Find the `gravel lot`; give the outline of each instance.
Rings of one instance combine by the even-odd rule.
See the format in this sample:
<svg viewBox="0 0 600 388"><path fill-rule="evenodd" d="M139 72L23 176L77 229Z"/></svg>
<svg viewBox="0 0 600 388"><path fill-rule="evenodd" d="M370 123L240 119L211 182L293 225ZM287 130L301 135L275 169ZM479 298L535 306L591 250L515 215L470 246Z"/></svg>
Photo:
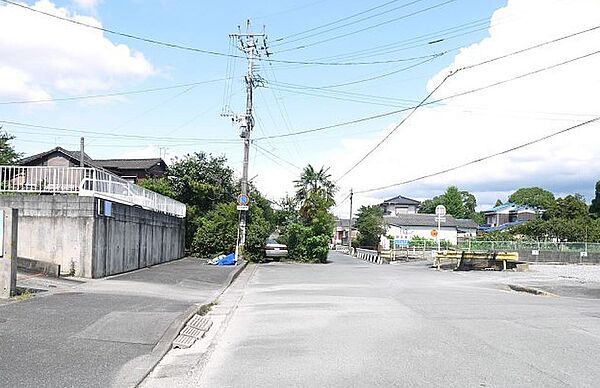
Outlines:
<svg viewBox="0 0 600 388"><path fill-rule="evenodd" d="M572 280L580 283L584 282L585 283L593 282L600 283L600 266L594 265L533 265L529 267L532 274L539 274L552 279L563 279Z"/></svg>

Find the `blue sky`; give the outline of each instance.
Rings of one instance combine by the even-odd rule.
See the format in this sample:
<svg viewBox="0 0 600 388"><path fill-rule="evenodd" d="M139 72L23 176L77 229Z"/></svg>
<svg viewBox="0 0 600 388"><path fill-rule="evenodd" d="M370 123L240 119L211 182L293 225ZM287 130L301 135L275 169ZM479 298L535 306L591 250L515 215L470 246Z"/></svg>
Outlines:
<svg viewBox="0 0 600 388"><path fill-rule="evenodd" d="M528 46L510 32L530 27L544 32L528 40L532 44L589 26L584 20L563 28L549 27L556 21L543 15L560 15L566 1L509 1L443 0L352 1L314 0L273 2L143 1L23 1L23 4L87 23L99 23L105 28L185 46L226 53L231 49L229 35L250 18L255 33L265 28L269 50L274 60L341 62L398 61L385 64L337 66L297 65L260 62L258 72L265 80L265 86L255 91L256 137L296 132L365 117L409 106L426 95L439 75L459 63L461 52L467 63ZM225 100L235 112L243 111L245 59L234 59L229 72L227 58L159 46L88 29L0 3L0 16L21 22L2 32L1 58L15 54L11 60L0 59L0 78L15 81L12 87L0 85L0 102L58 98L160 88L207 81L203 84L119 97L34 104L0 105L0 120L97 133L85 134L88 153L94 158L163 156L167 159L197 150L226 155L235 169L241 170L242 149L236 124L220 116ZM337 178L404 116L400 114L305 135L258 141L252 151L250 172L261 189L274 199L291 190L291 181L307 163L331 166L332 175ZM394 183L468 157L453 159L427 147L445 136L438 132L450 120L445 116L436 123L429 119L440 114L441 108L417 113L407 125L359 169L340 181L342 199L350 186L359 189ZM559 194L575 190L590 197L595 181L592 176L577 176L577 169L564 171L568 179L555 182L544 169L506 177L500 165L497 174L484 180L480 170L466 171L454 179L450 177L381 191L363 198L365 204L395 194L424 198L439 194L450 183L477 192L480 204L490 203L523 185L543 185ZM15 144L18 150L30 154L58 146L77 149L80 133L4 124L4 129L17 137ZM451 115L453 124L459 129L462 122L473 120L474 105L489 106L480 94ZM459 143L471 143L469 154L479 156L478 149L500 133L492 128L488 133L476 132ZM448 86L448 90L462 90L463 85L484 85L495 79L493 70L479 72L476 80L464 77ZM592 1L574 1L572 12L597 12ZM561 117L552 117L552 122L594 112L577 112L567 107ZM490 40L490 20L495 11L505 8L497 14L497 35ZM536 122L551 119L533 108L517 114L536 114ZM223 98L227 77L231 77L231 98ZM494 69L500 76L513 74L502 65ZM503 101L518 91L504 89ZM538 162L549 156L541 152L532 156ZM453 154L467 154L452 142ZM489 96L489 105L497 106L498 96ZM526 61L513 66L528 71ZM491 121L488 115L474 127ZM498 147L512 144L502 139Z"/></svg>

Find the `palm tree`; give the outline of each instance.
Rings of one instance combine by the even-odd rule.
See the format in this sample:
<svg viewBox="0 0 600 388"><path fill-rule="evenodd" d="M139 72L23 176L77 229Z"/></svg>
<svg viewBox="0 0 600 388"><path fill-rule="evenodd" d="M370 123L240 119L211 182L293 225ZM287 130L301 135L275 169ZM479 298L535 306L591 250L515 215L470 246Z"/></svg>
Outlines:
<svg viewBox="0 0 600 388"><path fill-rule="evenodd" d="M296 190L296 199L303 202L313 194L321 195L326 201L332 205L335 204L334 196L337 189L334 183L330 180L331 176L328 172L329 168L325 169L323 165L317 172L312 165L308 164L303 170L299 179L294 181L294 183Z"/></svg>

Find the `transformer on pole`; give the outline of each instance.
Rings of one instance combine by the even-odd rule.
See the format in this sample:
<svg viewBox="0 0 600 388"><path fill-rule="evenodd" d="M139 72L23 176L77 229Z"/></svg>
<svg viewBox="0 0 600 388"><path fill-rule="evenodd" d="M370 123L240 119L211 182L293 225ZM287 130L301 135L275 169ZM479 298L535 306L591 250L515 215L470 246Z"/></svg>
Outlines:
<svg viewBox="0 0 600 388"><path fill-rule="evenodd" d="M248 178L249 156L251 140L251 133L254 127L253 106L253 90L264 83L262 78L257 74L254 61L264 54L268 56L266 41L266 36L264 32L259 34L251 32L251 27L250 20L248 20L244 34L238 26L238 33L234 34L230 34L230 39L238 39L238 49L245 53L247 60L247 71L245 76L246 96L246 106L245 113L240 115L234 115L226 114L226 116L231 116L233 121L239 123L240 127L240 137L244 140L243 165L240 193L238 200L239 219L238 234L236 246L236 260L243 254L246 238L247 212L249 208L248 183ZM244 203L239 202L241 198Z"/></svg>

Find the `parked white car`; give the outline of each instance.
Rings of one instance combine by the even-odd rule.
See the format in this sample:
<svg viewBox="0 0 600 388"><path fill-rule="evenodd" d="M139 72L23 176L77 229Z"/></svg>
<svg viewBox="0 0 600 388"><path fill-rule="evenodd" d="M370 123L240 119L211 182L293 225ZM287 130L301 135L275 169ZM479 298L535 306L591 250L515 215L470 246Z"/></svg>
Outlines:
<svg viewBox="0 0 600 388"><path fill-rule="evenodd" d="M278 261L282 257L287 256L288 252L287 245L278 243L275 239L268 238L265 243L265 257L273 259L274 261Z"/></svg>

